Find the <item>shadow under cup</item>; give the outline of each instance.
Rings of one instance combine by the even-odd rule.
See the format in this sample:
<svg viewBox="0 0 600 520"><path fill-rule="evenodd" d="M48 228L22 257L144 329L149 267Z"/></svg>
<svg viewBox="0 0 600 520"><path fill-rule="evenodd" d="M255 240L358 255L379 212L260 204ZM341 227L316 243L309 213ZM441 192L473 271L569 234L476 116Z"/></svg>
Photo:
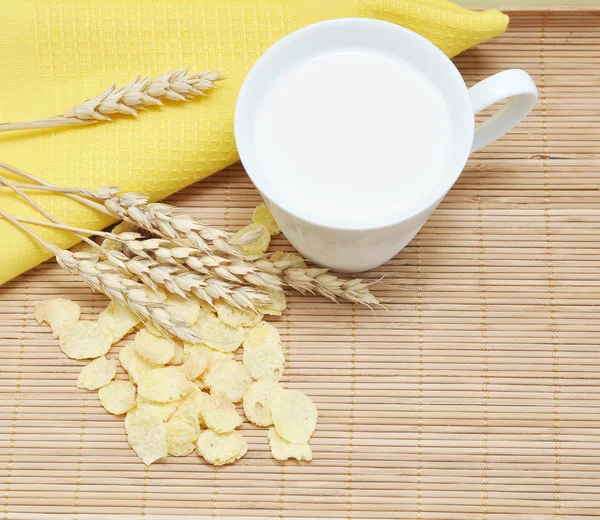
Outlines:
<svg viewBox="0 0 600 520"><path fill-rule="evenodd" d="M314 24L292 33L271 47L257 62L248 75L239 94L235 116L235 136L241 160L249 176L260 192L286 236L298 251L318 264L343 272L356 272L371 269L389 260L411 240L455 182L464 167L472 145L474 130L474 116L467 88L460 74L452 62L432 43L413 32L391 23L367 19L340 19ZM411 64L425 75L436 86L446 102L450 115L453 142L444 172L432 190L408 212L400 206L396 212L378 221L367 220L363 223L339 224L333 225L317 218L309 210L310 201L291 205L284 200L275 183L285 183L285 171L275 178L266 175L261 169L257 151L255 123L261 103L272 82L291 67L311 57L354 49L392 57ZM367 173L363 182L370 182Z"/></svg>

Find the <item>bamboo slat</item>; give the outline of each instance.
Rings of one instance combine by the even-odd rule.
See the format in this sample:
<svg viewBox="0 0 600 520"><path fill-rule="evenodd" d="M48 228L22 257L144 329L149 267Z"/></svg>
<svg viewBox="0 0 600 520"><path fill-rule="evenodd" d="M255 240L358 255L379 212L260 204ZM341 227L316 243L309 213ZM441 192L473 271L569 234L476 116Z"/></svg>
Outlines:
<svg viewBox="0 0 600 520"><path fill-rule="evenodd" d="M312 442L313 463L275 462L269 455L266 431L245 423L242 429L251 451L235 465L214 469L197 457L171 458L146 469L126 444L122 420L105 413L94 394L76 390L75 383L81 364L63 357L46 328L36 325L32 308L37 300L60 295L80 302L85 317L94 317L107 302L50 262L0 287L0 515L6 520L233 518L461 519L518 520L525 518L591 519L600 516L600 269L598 249L600 233L600 10L513 12L509 32L455 59L469 85L504 68L527 68L540 88L540 102L529 118L512 133L472 157L456 185L417 237L393 261L364 277L373 280L386 275L374 289L388 309L375 311L290 293L287 313L272 321L282 334L288 365L283 385L308 392L319 406L320 423ZM208 222L233 230L246 224L259 197L239 164L174 195L169 200ZM273 248L290 249L283 236L275 238ZM117 357L120 344L109 355Z"/></svg>

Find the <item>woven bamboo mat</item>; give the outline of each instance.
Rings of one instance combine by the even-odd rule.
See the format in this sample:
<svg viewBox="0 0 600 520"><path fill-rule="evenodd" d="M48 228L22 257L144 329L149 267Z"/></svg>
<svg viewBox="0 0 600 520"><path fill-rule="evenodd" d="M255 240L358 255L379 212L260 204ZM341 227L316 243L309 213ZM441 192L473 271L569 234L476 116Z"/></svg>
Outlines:
<svg viewBox="0 0 600 520"><path fill-rule="evenodd" d="M513 133L473 157L459 181L419 235L392 262L367 277L387 276L375 289L390 311L373 314L362 308L291 294L288 312L274 322L282 334L289 361L285 385L306 391L320 407L320 424L312 442L315 460L311 464L273 461L268 451L265 431L244 424L243 431L251 446L248 455L235 465L214 469L195 456L168 459L146 470L126 444L123 421L104 412L95 395L74 388L80 364L66 358L31 314L36 300L60 294L81 302L86 316L97 314L106 302L50 262L0 288L0 509L5 519L212 518L223 517L445 519L580 519L598 516L600 504L600 272L598 246L600 235L600 12L514 13L508 34L456 59L469 84L504 68L523 67L535 76L542 99L532 115ZM209 222L235 229L245 224L259 197L239 165L172 196L172 201ZM276 239L274 247L287 248L283 239Z"/></svg>

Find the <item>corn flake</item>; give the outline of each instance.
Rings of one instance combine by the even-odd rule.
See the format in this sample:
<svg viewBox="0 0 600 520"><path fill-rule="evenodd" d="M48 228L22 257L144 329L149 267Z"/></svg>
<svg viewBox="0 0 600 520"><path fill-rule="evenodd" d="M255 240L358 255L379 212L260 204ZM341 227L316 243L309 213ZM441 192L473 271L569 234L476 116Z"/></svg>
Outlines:
<svg viewBox="0 0 600 520"><path fill-rule="evenodd" d="M164 337L159 337L152 334L147 329L142 329L136 333L133 343L133 347L138 355L155 364L166 364L172 359L175 354L175 343Z"/></svg>
<svg viewBox="0 0 600 520"><path fill-rule="evenodd" d="M126 232L137 231L138 227L137 225L126 221L122 221L115 225L112 230L112 233L116 235ZM102 242L102 247L109 251L120 250L122 249L122 243L117 240L107 239Z"/></svg>
<svg viewBox="0 0 600 520"><path fill-rule="evenodd" d="M34 315L38 323L46 322L51 327L52 333L52 337L56 339L69 332L80 319L81 309L77 303L67 299L58 298L46 300L40 302L35 306Z"/></svg>
<svg viewBox="0 0 600 520"><path fill-rule="evenodd" d="M261 255L266 252L270 244L271 236L268 230L261 224L253 223L246 226L233 235L230 241L238 246L242 251L248 255ZM258 235L256 239L249 243L236 244L236 242L241 241L243 237L250 233L256 234Z"/></svg>
<svg viewBox="0 0 600 520"><path fill-rule="evenodd" d="M107 251L120 251L123 249L123 245L121 241L111 239L107 239L102 241L102 247Z"/></svg>
<svg viewBox="0 0 600 520"><path fill-rule="evenodd" d="M201 376L192 381L201 389L208 389L207 385L205 384L203 379L202 376Z"/></svg>
<svg viewBox="0 0 600 520"><path fill-rule="evenodd" d="M126 232L134 232L138 230L138 225L131 222L125 221L120 221L112 228L111 232L116 235Z"/></svg>
<svg viewBox="0 0 600 520"><path fill-rule="evenodd" d="M268 295L271 301L267 305L257 306L258 311L265 315L281 316L283 311L286 309L286 301L285 292L281 289L277 289L269 292Z"/></svg>
<svg viewBox="0 0 600 520"><path fill-rule="evenodd" d="M180 365L183 363L184 359L184 352L183 347L180 343L176 342L174 345L175 351L173 357L170 359L168 364L175 365Z"/></svg>
<svg viewBox="0 0 600 520"><path fill-rule="evenodd" d="M128 381L122 380L115 380L99 389L98 394L102 406L109 412L115 415L121 415L127 413L135 405L136 389L134 384Z"/></svg>
<svg viewBox="0 0 600 520"><path fill-rule="evenodd" d="M203 342L210 347L221 352L233 352L240 346L243 340L244 336L243 328L240 326L235 328L227 325L211 314L199 327L199 333Z"/></svg>
<svg viewBox="0 0 600 520"><path fill-rule="evenodd" d="M141 396L137 397L136 409L148 412L153 413L159 417L165 422L169 420L176 410L179 405L179 402L161 403L148 400Z"/></svg>
<svg viewBox="0 0 600 520"><path fill-rule="evenodd" d="M158 402L170 402L177 401L188 392L190 384L181 370L178 367L168 366L153 369L149 373L142 376L138 382L138 393L147 399Z"/></svg>
<svg viewBox="0 0 600 520"><path fill-rule="evenodd" d="M165 302L166 310L173 315L186 321L189 325L193 325L199 319L201 312L200 304L196 301L184 298L178 295L170 294Z"/></svg>
<svg viewBox="0 0 600 520"><path fill-rule="evenodd" d="M191 381L196 379L204 373L209 364L210 354L207 352L192 352L190 353L184 354L184 361L180 368L184 373L187 379Z"/></svg>
<svg viewBox="0 0 600 520"><path fill-rule="evenodd" d="M85 241L81 241L73 246L69 249L72 253L80 253L93 254L97 254L97 249L95 248L90 244Z"/></svg>
<svg viewBox="0 0 600 520"><path fill-rule="evenodd" d="M235 405L226 399L220 396L215 396L207 394L203 394L204 396L201 408L201 414L204 424L209 428L219 433L224 433L231 432L241 425L243 421L236 409Z"/></svg>
<svg viewBox="0 0 600 520"><path fill-rule="evenodd" d="M204 383L210 388L211 394L216 395L222 395L230 401L235 403L242 400L252 381L250 374L244 365L234 360L222 360L210 366L203 378Z"/></svg>
<svg viewBox="0 0 600 520"><path fill-rule="evenodd" d="M218 361L226 359L234 359L236 355L232 352L221 352L201 343L195 344L185 343L183 349L183 356L195 354L202 356L208 356L208 367Z"/></svg>
<svg viewBox="0 0 600 520"><path fill-rule="evenodd" d="M200 324L209 316L216 316L216 310L213 306L202 300L197 300L200 307L200 313L198 318L195 323Z"/></svg>
<svg viewBox="0 0 600 520"><path fill-rule="evenodd" d="M163 335L163 333L156 327L150 322L137 326L137 330L143 330L145 329L152 334L158 337L164 336Z"/></svg>
<svg viewBox="0 0 600 520"><path fill-rule="evenodd" d="M191 382L189 391L181 400L174 415L178 416L182 414L192 413L202 422L201 410L205 397L209 394L204 394L195 383Z"/></svg>
<svg viewBox="0 0 600 520"><path fill-rule="evenodd" d="M215 305L219 319L224 323L235 328L241 326L247 327L256 325L262 318L262 314L246 310L236 308L221 300L216 300Z"/></svg>
<svg viewBox="0 0 600 520"><path fill-rule="evenodd" d="M275 428L269 428L268 437L272 455L277 460L284 461L293 458L299 461L312 461L312 451L308 443L304 443L302 444L289 442L279 436Z"/></svg>
<svg viewBox="0 0 600 520"><path fill-rule="evenodd" d="M120 306L111 301L106 308L98 315L98 323L100 327L108 331L111 336L113 344L119 341L135 327L141 321L139 317L128 308Z"/></svg>
<svg viewBox="0 0 600 520"><path fill-rule="evenodd" d="M216 466L232 463L244 456L248 449L247 444L241 433L236 431L223 434L218 433L212 430L205 430L199 437L197 443L197 452L209 463Z"/></svg>
<svg viewBox="0 0 600 520"><path fill-rule="evenodd" d="M199 336L201 333L201 328L203 324L211 318L216 317L216 310L206 302L198 300L199 308L199 316L191 327Z"/></svg>
<svg viewBox="0 0 600 520"><path fill-rule="evenodd" d="M267 322L262 322L247 332L246 337L243 343L243 363L247 368L252 377L257 380L264 379L275 381L280 381L284 371L285 363L285 359L281 343L279 334L276 328Z"/></svg>
<svg viewBox="0 0 600 520"><path fill-rule="evenodd" d="M116 376L117 362L118 361L101 356L82 368L77 380L77 387L82 389L95 390L108 384Z"/></svg>
<svg viewBox="0 0 600 520"><path fill-rule="evenodd" d="M272 215L266 204L262 203L253 210L252 219L254 223L262 225L267 229L272 236L279 234L281 231L276 221Z"/></svg>
<svg viewBox="0 0 600 520"><path fill-rule="evenodd" d="M141 409L135 409L127 414L125 421L125 427L128 437L128 441L131 447L142 460L144 464L149 465L159 459L167 456L167 440L166 427L161 418L150 411Z"/></svg>
<svg viewBox="0 0 600 520"><path fill-rule="evenodd" d="M282 262L286 262L286 268L298 268L305 269L308 267L306 263L302 257L295 253L289 252L277 251L270 255L269 260L274 263Z"/></svg>
<svg viewBox="0 0 600 520"><path fill-rule="evenodd" d="M196 446L196 442L200 433L200 428L197 414L190 412L188 413L182 413L173 415L166 423L166 433L167 451L169 455L178 456L185 456L193 452Z"/></svg>
<svg viewBox="0 0 600 520"><path fill-rule="evenodd" d="M273 397L284 389L275 381L261 380L251 384L243 399L243 406L244 412L249 421L258 426L266 427L273 424L271 413L271 408Z"/></svg>
<svg viewBox="0 0 600 520"><path fill-rule="evenodd" d="M318 414L316 407L310 398L300 391L290 390L283 390L275 395L272 401L271 410L274 425L278 435L290 443L306 444L314 432L316 427Z"/></svg>
<svg viewBox="0 0 600 520"><path fill-rule="evenodd" d="M69 357L73 359L87 359L96 358L105 355L109 350L112 344L112 336L96 322L92 321L79 321L68 331L63 333L59 341L61 350Z"/></svg>
<svg viewBox="0 0 600 520"><path fill-rule="evenodd" d="M162 366L150 362L140 356L136 353L132 343L129 343L120 349L119 360L122 366L134 383L138 384L142 378L153 370Z"/></svg>

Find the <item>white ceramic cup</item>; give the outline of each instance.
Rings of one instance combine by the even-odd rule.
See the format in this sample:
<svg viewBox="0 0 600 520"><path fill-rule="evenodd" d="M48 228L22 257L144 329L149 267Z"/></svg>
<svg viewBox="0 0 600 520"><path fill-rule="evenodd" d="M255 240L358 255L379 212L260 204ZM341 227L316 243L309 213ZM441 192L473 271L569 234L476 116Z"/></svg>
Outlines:
<svg viewBox="0 0 600 520"><path fill-rule="evenodd" d="M397 254L416 234L455 182L462 171L470 153L491 143L512 129L533 109L538 96L536 87L528 73L517 69L507 70L487 78L468 89L455 65L433 44L419 35L398 25L378 20L349 18L321 22L301 29L285 37L267 50L250 71L240 91L235 112L235 136L240 157L247 172L261 194L286 237L301 254L316 263L343 272L360 272L381 265ZM450 110L454 142L446 171L432 192L424 198L414 211L391 222L387 221L375 226L332 226L296 211L290 211L280 199L272 183L286 183L285 172L275 179L263 176L255 151L255 122L259 105L271 81L292 65L310 56L329 50L358 46L409 61L422 71L439 87ZM475 126L474 115L501 100L508 100L502 108L480 125ZM397 166L402 166L400 157Z"/></svg>

